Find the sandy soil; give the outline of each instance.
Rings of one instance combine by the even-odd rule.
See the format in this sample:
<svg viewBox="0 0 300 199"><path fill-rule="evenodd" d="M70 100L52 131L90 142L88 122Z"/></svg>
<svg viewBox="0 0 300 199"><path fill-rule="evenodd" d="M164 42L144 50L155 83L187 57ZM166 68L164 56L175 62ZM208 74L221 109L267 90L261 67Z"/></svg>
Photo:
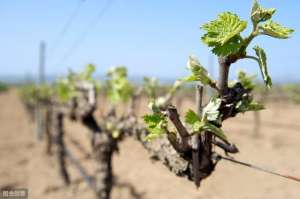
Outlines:
<svg viewBox="0 0 300 199"><path fill-rule="evenodd" d="M222 161L218 165L213 175L202 183L201 187L197 190L193 184L185 179L177 177L158 162L152 163L148 154L139 143L130 138L120 144L120 154L115 156L113 161L116 179L116 184L112 194L112 199L130 199L134 198L147 199L250 199L300 199L300 184L295 182ZM77 199L93 198L93 194L72 165L68 164L72 182L71 186L64 187L56 169L55 159L46 155L44 143L38 142L35 136L35 127L28 119L22 105L18 99L15 90L0 94L0 188L29 188L29 198L36 199L72 199ZM264 122L259 139L253 137L253 113L226 122L225 129L230 139L239 146L241 153L235 156L238 159L293 175L300 176L300 160L299 156L300 146L300 107L288 104L274 103L268 105L268 109L262 112L261 117ZM91 175L93 170L93 162L90 156L90 150L87 130L78 124L66 121L67 145Z"/></svg>

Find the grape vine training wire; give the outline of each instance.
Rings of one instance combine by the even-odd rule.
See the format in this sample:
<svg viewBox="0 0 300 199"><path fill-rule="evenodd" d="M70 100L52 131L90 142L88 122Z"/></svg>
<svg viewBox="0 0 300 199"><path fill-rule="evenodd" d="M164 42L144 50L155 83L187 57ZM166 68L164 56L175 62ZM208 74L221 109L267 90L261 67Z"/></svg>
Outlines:
<svg viewBox="0 0 300 199"><path fill-rule="evenodd" d="M230 162L244 166L260 171L271 174L277 176L278 176L291 180L295 181L300 182L300 178L295 176L287 175L268 169L258 166L248 163L236 160L232 158L222 156L218 154L214 153L213 155L213 159L218 160L222 160L220 159L226 160Z"/></svg>
<svg viewBox="0 0 300 199"><path fill-rule="evenodd" d="M80 0L74 10L68 18L66 22L63 26L61 30L59 31L57 35L53 41L52 48L51 46L50 50L49 50L52 55L57 49L61 43L73 22L78 15L81 8L84 2L86 2L86 0Z"/></svg>
<svg viewBox="0 0 300 199"><path fill-rule="evenodd" d="M105 4L102 9L100 9L96 16L93 18L87 26L82 33L69 49L66 52L61 59L57 62L56 66L62 65L68 58L72 56L75 51L77 50L80 45L86 38L88 34L91 30L93 28L97 25L101 18L102 18L112 5L114 1L115 0L107 0L105 3Z"/></svg>

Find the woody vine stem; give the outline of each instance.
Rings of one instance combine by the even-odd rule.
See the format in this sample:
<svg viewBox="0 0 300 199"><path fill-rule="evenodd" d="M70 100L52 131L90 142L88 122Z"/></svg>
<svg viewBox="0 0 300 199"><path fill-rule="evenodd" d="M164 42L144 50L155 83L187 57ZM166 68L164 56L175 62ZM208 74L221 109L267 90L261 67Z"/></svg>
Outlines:
<svg viewBox="0 0 300 199"><path fill-rule="evenodd" d="M285 27L271 20L271 18L277 10L273 8L267 9L260 6L256 0L255 0L251 12L252 30L248 36L244 37L240 34L247 28L247 21L241 20L237 15L230 12L226 12L219 14L217 19L205 24L201 27L205 32L201 38L204 44L211 48L213 53L218 56L219 68L219 78L217 82L210 77L206 70L194 56L190 56L188 62L187 66L191 73L188 77L179 79L174 85L171 93L182 85L189 82L197 82L204 86L208 86L215 90L217 94L211 98L207 104L198 109L196 114L192 109L188 111L185 116L185 123L181 122L180 118L175 107L166 105L170 102L165 98L157 98L154 94L149 105L153 113L143 117L150 132L147 139L152 140L165 134L173 147L188 163L191 168L189 177L193 179L196 185L200 186L200 181L210 175L214 169L217 161L213 161L212 154L212 146L214 145L223 149L225 153L238 153L237 147L229 142L227 136L222 129L222 122L227 119L248 111L259 111L265 107L253 100L252 92L255 86L252 82L253 77L246 75L246 73L241 71L238 75L238 80L232 83L228 79L231 65L241 59L251 59L258 63L264 82L267 88L272 87L272 81L267 68L267 60L265 51L257 45L252 48L257 56L248 54L247 49L253 40L259 36L266 35L275 38L284 39L289 38L291 34L294 30ZM177 132L173 132L168 129L170 120ZM198 99L198 104L203 103ZM192 160L189 158L192 153ZM197 158L195 154L199 154Z"/></svg>
<svg viewBox="0 0 300 199"><path fill-rule="evenodd" d="M236 14L229 12L222 13L214 20L205 24L201 27L205 34L200 38L218 58L219 66L219 77L218 81L213 80L195 56L190 56L187 63L187 67L190 72L188 76L177 80L168 92L162 96L157 95L157 82L150 78L145 78L143 89L149 99L150 113L143 116L145 124L141 123L134 112L136 101L141 95L141 91L136 92L127 77L127 71L125 67L117 67L110 70L107 75L106 94L112 106L111 111L103 117L99 125L93 115L96 108L96 94L100 87L99 82L93 79L92 75L95 70L95 65L88 65L83 72L77 74L72 72L65 78L60 79L51 87L42 85L36 89L24 88L21 94L26 106L30 109L43 100L51 112L53 128L57 130L52 132L56 141L55 152L58 156L60 171L67 185L70 181L65 166L64 158L67 153L64 149L62 122L63 115L68 116L72 119L79 121L91 131L93 136L91 142L97 166L95 173L95 188L97 197L103 199L109 199L113 183L112 156L118 148L118 144L124 137L131 136L136 138L149 151L155 159L159 160L178 176L183 176L194 182L198 188L201 181L211 175L215 168L220 156L214 152L214 146L218 147L226 153L238 153L238 148L230 142L228 134L223 131L222 126L224 120L234 117L238 114L250 111L258 111L265 108L253 99L252 92L255 87L252 77L240 70L237 80L233 82L229 81L230 66L241 59L250 59L257 62L264 82L267 88L272 87L272 81L268 72L266 52L256 44L253 48L255 55L249 54L247 49L256 37L266 35L274 38L283 39L289 38L293 30L283 26L271 19L276 11L274 8L267 9L260 6L255 0L251 12L252 31L244 38L241 33L247 28L247 21L241 20ZM183 85L191 82L196 83L196 95L197 111L190 109L185 113L184 122L178 112L176 107L171 105L172 98ZM120 117L116 114L115 103L131 101L128 113ZM210 87L216 92L205 105L203 98L203 87Z"/></svg>

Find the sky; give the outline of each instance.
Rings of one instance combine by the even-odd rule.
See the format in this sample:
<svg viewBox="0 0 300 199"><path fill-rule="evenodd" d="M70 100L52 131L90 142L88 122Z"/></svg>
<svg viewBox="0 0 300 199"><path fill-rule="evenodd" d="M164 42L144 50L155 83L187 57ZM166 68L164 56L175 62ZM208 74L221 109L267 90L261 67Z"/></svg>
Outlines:
<svg viewBox="0 0 300 199"><path fill-rule="evenodd" d="M252 27L249 18L252 4L252 0L200 0L167 0L161 1L153 0L36 0L0 0L0 77L7 76L25 76L36 77L38 73L38 49L40 41L45 41L47 45L46 54L46 75L65 75L69 69L80 71L88 62L97 65L97 74L105 74L108 69L113 66L123 65L128 68L130 76L152 76L163 78L173 79L187 75L186 63L189 55L196 55L202 64L208 68L213 77L217 77L217 58L211 54L210 49L200 41L203 32L199 27L205 23L216 18L219 12L230 11L236 13L244 20L248 20L248 27L243 35L248 35ZM296 30L292 37L286 40L281 40L263 36L255 39L249 49L249 55L254 53L251 46L258 44L265 49L268 59L269 71L275 82L294 81L300 81L300 67L298 63L300 54L300 0L259 0L260 4L264 7L271 7L278 8L273 20ZM258 66L255 62L242 60L232 66L231 77L235 76L237 69L243 69L252 74L259 74L258 78L261 79Z"/></svg>

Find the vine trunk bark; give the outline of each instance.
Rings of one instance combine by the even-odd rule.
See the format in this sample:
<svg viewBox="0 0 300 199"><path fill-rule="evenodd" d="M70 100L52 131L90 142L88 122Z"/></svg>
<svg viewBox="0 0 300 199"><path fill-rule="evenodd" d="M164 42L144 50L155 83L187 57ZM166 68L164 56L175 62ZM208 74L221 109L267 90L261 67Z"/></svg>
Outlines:
<svg viewBox="0 0 300 199"><path fill-rule="evenodd" d="M113 142L112 138L106 133L102 132L96 134L95 137L93 150L94 152L96 164L95 177L95 183L97 198L100 199L110 199L110 196L113 184L112 162L113 149L112 144L113 146Z"/></svg>
<svg viewBox="0 0 300 199"><path fill-rule="evenodd" d="M59 174L62 178L65 185L69 185L70 183L70 179L69 175L67 171L66 164L66 158L64 138L63 118L64 118L63 114L59 111L53 111L52 114L52 133L54 145L53 149L58 163Z"/></svg>
<svg viewBox="0 0 300 199"><path fill-rule="evenodd" d="M82 119L83 124L92 132L92 147L96 165L95 166L95 181L96 197L99 199L110 199L113 182L112 159L113 153L115 150L115 142L111 135L107 132L102 131L102 130L93 116L94 115L88 115Z"/></svg>

